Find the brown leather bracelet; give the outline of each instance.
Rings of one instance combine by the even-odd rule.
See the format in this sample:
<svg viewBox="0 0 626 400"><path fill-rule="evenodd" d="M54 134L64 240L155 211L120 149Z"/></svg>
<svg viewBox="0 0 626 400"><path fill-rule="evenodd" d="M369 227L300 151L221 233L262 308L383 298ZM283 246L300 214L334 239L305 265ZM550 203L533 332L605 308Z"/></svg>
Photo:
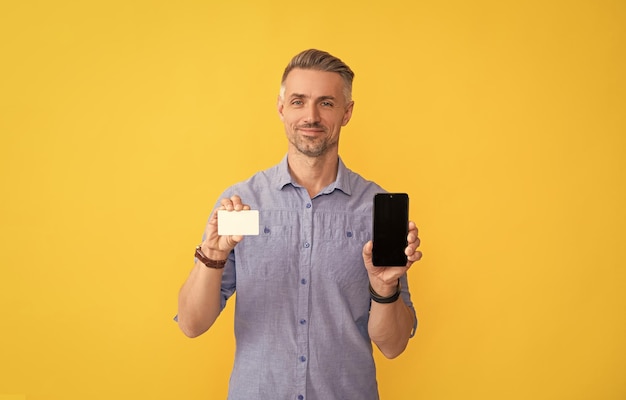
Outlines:
<svg viewBox="0 0 626 400"><path fill-rule="evenodd" d="M199 244L196 248L195 253L195 257L207 267L210 268L216 269L220 269L224 268L225 265L227 260L213 260L209 258L202 252L201 247Z"/></svg>

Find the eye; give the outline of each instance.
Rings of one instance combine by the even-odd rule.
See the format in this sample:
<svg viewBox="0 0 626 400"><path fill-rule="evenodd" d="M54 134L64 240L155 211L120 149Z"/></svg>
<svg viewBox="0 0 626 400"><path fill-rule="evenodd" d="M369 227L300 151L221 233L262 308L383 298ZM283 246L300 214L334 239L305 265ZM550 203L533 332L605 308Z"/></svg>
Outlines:
<svg viewBox="0 0 626 400"><path fill-rule="evenodd" d="M303 104L303 101L301 100L292 100L291 103L291 105L296 105L298 106Z"/></svg>
<svg viewBox="0 0 626 400"><path fill-rule="evenodd" d="M332 107L335 105L331 102L327 101L323 101L321 104L323 105L321 106L328 107Z"/></svg>

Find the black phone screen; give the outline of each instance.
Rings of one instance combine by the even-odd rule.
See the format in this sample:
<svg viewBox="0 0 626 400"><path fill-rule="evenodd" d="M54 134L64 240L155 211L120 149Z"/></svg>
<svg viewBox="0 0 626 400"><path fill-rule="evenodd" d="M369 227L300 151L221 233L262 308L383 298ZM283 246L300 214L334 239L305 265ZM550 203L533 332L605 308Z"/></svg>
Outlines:
<svg viewBox="0 0 626 400"><path fill-rule="evenodd" d="M374 196L373 213L373 264L376 266L405 266L407 262L407 257L404 252L407 245L408 225L408 203L409 199L407 193L379 193Z"/></svg>

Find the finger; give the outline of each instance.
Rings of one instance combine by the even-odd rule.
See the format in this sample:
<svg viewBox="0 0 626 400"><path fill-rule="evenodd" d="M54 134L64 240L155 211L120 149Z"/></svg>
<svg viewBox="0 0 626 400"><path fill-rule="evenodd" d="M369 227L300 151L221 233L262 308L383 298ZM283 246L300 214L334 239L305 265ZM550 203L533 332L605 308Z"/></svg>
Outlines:
<svg viewBox="0 0 626 400"><path fill-rule="evenodd" d="M414 243L416 241L417 237L413 232L409 232L407 235L407 243L410 244Z"/></svg>
<svg viewBox="0 0 626 400"><path fill-rule="evenodd" d="M417 248L413 246L408 246L405 250L405 254L409 260L416 261L420 259L422 254L421 251L417 250Z"/></svg>
<svg viewBox="0 0 626 400"><path fill-rule="evenodd" d="M243 209L243 204L241 200L240 196L236 195L232 195L230 199L233 205L234 210L239 211Z"/></svg>
<svg viewBox="0 0 626 400"><path fill-rule="evenodd" d="M416 243L416 247L420 247L419 246L421 242L418 235L418 230L414 222L410 221L409 224L409 230L407 236L407 242L410 244Z"/></svg>
<svg viewBox="0 0 626 400"><path fill-rule="evenodd" d="M408 245L405 249L405 255L407 255L409 257L418 252L417 248L419 247L420 243L420 242L419 238L414 238L415 240Z"/></svg>
<svg viewBox="0 0 626 400"><path fill-rule="evenodd" d="M222 198L220 202L224 210L232 211L234 209L232 200L231 199L233 198Z"/></svg>

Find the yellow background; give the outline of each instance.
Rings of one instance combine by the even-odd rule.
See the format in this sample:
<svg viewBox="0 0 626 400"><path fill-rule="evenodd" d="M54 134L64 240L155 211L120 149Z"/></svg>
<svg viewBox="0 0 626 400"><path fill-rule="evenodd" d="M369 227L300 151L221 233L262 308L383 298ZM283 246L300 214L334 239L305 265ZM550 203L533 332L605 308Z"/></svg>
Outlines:
<svg viewBox="0 0 626 400"><path fill-rule="evenodd" d="M421 229L424 259L410 271L410 282L420 321L419 331L402 357L388 362L377 353L381 399L626 399L626 116L626 4L622 1L394 1L375 2L322 0L315 2L230 1L30 1L4 1L0 7L0 397L29 399L224 399L233 356L232 302L210 332L195 340L186 339L173 321L178 290L192 266L192 255L214 201L225 187L279 161L287 147L275 106L281 72L292 55L308 47L322 48L342 58L356 71L354 120L343 130L340 151L348 167L392 190L410 193L412 217Z"/></svg>

